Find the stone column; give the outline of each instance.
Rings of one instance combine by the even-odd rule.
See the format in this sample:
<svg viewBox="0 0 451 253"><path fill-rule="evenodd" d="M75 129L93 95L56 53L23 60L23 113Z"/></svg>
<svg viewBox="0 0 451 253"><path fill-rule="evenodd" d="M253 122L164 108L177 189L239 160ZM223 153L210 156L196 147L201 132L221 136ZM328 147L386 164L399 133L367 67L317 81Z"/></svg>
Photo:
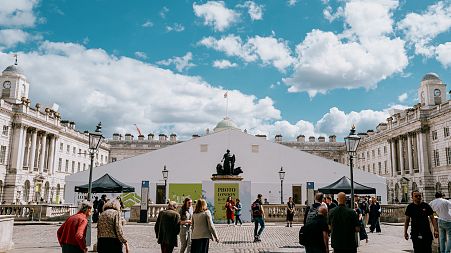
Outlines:
<svg viewBox="0 0 451 253"><path fill-rule="evenodd" d="M50 145L48 155L48 172L49 174L53 174L54 173L53 169L54 163L54 157L55 151L54 153L56 138L53 134L51 137L50 135Z"/></svg>
<svg viewBox="0 0 451 253"><path fill-rule="evenodd" d="M420 173L426 174L424 173L429 172L430 172L430 161L428 149L427 145L427 138L426 133L420 132L419 133L419 142L420 146L419 147L421 160L422 162L420 168L421 168Z"/></svg>
<svg viewBox="0 0 451 253"><path fill-rule="evenodd" d="M48 136L44 132L41 138L41 149L40 156L39 173L42 174L44 169L45 162L46 146L46 137Z"/></svg>
<svg viewBox="0 0 451 253"><path fill-rule="evenodd" d="M399 154L399 160L400 168L399 169L401 173L401 175L404 175L404 168L403 151L403 147L402 142L403 136L400 136L399 140L398 138L399 148L398 150Z"/></svg>
<svg viewBox="0 0 451 253"><path fill-rule="evenodd" d="M412 176L413 174L413 167L412 150L412 135L413 134L409 133L407 135L407 145L408 163L409 172Z"/></svg>
<svg viewBox="0 0 451 253"><path fill-rule="evenodd" d="M31 141L31 145L29 163L29 170L33 171L34 169L35 160L36 156L36 149L37 135L37 131L35 128L32 133Z"/></svg>
<svg viewBox="0 0 451 253"><path fill-rule="evenodd" d="M10 164L11 172L17 173L17 171L21 170L23 166L23 155L25 140L26 134L26 130L23 125L19 124L17 124L13 126L13 139L12 144Z"/></svg>
<svg viewBox="0 0 451 253"><path fill-rule="evenodd" d="M396 154L395 145L395 141L394 139L390 139L390 144L391 162L391 176L394 177L396 176L396 170L397 172L396 163Z"/></svg>

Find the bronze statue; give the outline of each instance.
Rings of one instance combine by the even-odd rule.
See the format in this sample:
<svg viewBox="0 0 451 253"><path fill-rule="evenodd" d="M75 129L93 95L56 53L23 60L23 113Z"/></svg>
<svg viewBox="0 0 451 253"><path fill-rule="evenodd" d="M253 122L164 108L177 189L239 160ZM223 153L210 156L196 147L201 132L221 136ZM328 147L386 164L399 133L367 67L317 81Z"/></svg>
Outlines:
<svg viewBox="0 0 451 253"><path fill-rule="evenodd" d="M240 167L235 168L234 165L235 165L235 161L236 159L234 153L233 156L227 148L227 150L225 154L224 154L222 159L221 162L223 162L222 166L219 162L216 167L217 174L215 175L238 175L243 172Z"/></svg>

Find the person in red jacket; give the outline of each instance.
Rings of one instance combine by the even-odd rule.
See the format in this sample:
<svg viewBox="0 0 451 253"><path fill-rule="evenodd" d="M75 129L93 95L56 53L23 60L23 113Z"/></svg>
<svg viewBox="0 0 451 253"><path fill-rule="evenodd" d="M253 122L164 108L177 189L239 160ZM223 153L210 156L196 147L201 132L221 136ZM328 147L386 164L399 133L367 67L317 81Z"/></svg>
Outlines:
<svg viewBox="0 0 451 253"><path fill-rule="evenodd" d="M84 200L81 204L80 209L78 213L68 218L61 226L57 231L57 235L59 243L62 248L62 253L86 253L88 250L86 244L86 230L88 221L88 217L91 215L93 206L90 202Z"/></svg>

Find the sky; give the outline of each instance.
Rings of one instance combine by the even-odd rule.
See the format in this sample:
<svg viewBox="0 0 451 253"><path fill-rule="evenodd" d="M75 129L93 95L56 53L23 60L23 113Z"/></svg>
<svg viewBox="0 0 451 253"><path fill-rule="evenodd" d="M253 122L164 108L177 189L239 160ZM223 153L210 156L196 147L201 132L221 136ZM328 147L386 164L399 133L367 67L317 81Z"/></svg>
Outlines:
<svg viewBox="0 0 451 253"><path fill-rule="evenodd" d="M277 134L282 134L284 140L293 140L300 134L319 137L335 134L341 142L354 123L359 133L375 128L378 123L385 121L391 110L411 107L418 103L417 90L424 75L429 72L437 73L444 83L451 83L451 0L437 1L377 0L336 0L198 1L176 0L171 1L143 0L126 1L112 0L0 0L0 69L14 63L14 54L18 54L18 64L30 82L30 97L32 102L50 106L57 103L63 119L75 121L79 130L94 130L97 122L102 121L104 135L111 138L113 133L139 135L134 125L138 126L143 134L177 134L179 139L188 139L194 134L204 135L207 128L211 130L227 114L241 129L253 134L266 134L271 139Z"/></svg>

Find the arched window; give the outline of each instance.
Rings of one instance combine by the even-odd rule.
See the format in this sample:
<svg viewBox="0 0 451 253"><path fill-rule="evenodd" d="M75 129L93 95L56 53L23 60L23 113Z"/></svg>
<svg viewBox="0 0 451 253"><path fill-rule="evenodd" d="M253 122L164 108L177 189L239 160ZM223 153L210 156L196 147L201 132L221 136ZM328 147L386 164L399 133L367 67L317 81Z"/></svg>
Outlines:
<svg viewBox="0 0 451 253"><path fill-rule="evenodd" d="M418 187L416 182L413 182L412 185L412 191L418 190Z"/></svg>
<svg viewBox="0 0 451 253"><path fill-rule="evenodd" d="M24 185L23 196L23 200L26 204L27 203L29 202L30 190L30 184L29 180L26 180Z"/></svg>
<svg viewBox="0 0 451 253"><path fill-rule="evenodd" d="M438 182L437 181L436 186L435 188L437 189L435 189L437 193L438 192L441 191L441 184L442 183Z"/></svg>

